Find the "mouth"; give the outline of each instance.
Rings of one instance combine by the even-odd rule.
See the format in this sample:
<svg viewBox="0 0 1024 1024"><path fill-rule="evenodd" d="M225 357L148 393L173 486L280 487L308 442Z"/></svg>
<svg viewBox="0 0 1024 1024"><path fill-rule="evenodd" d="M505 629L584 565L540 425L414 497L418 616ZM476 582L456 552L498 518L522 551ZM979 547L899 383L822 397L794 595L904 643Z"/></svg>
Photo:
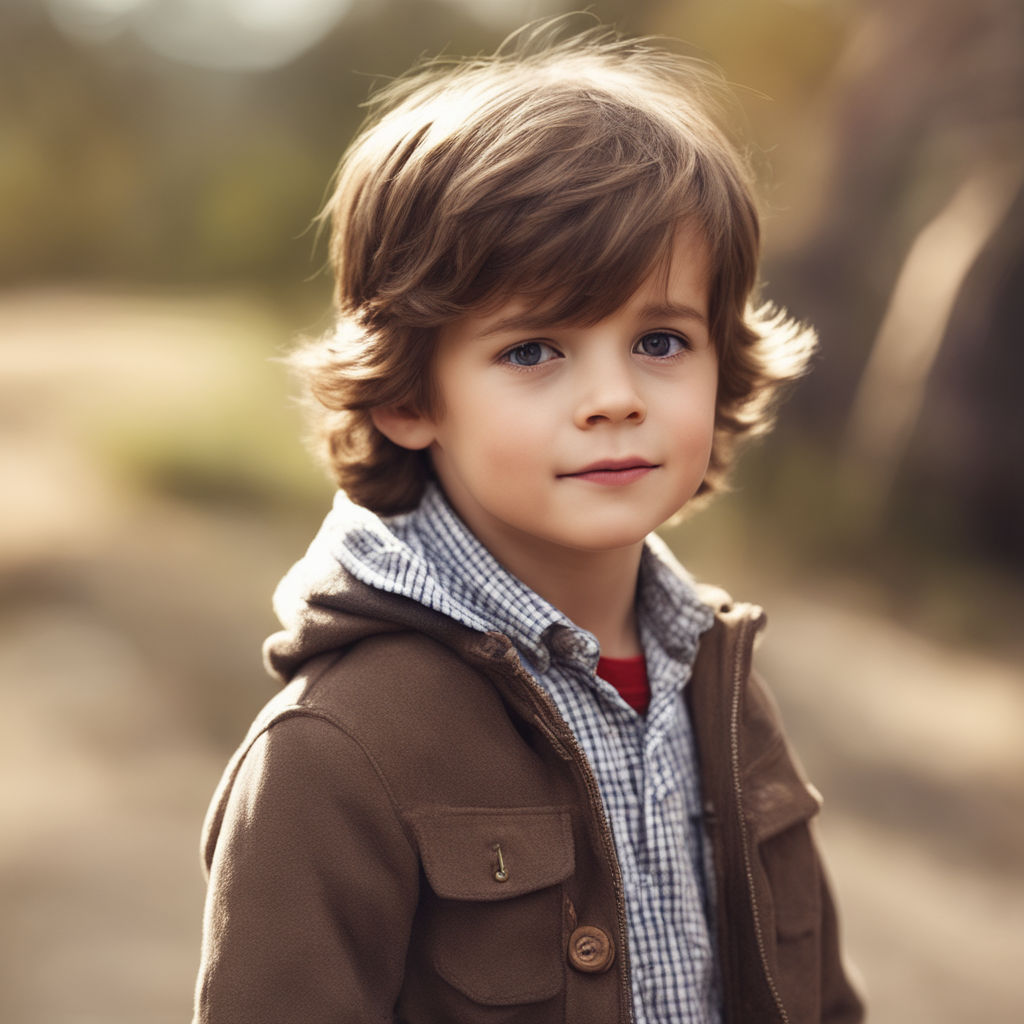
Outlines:
<svg viewBox="0 0 1024 1024"><path fill-rule="evenodd" d="M561 474L559 478L579 480L606 485L624 485L640 479L659 466L639 457L628 457L623 459L598 461L576 472Z"/></svg>

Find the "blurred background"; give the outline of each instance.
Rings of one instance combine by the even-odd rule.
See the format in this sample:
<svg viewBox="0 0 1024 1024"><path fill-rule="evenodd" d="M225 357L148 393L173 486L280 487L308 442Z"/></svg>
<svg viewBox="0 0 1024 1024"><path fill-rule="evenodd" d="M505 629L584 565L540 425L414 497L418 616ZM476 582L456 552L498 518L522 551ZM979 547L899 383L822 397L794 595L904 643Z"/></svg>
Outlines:
<svg viewBox="0 0 1024 1024"><path fill-rule="evenodd" d="M522 22L573 7L547 0L5 0L0 8L0 481L0 1020L14 1024L152 1024L189 1019L204 897L197 838L207 801L226 759L273 688L259 662L273 584L307 544L330 500L330 488L306 453L280 356L295 339L329 323L330 284L311 224L370 87L424 55L487 52ZM760 653L810 775L827 797L820 824L848 941L878 1024L1024 1021L1024 671L1024 399L1024 7L1016 0L608 0L587 6L628 33L666 33L724 68L735 85L764 182L767 294L818 327L823 345L813 373L786 403L776 435L746 455L733 492L667 535L694 573L768 606L770 625Z"/></svg>

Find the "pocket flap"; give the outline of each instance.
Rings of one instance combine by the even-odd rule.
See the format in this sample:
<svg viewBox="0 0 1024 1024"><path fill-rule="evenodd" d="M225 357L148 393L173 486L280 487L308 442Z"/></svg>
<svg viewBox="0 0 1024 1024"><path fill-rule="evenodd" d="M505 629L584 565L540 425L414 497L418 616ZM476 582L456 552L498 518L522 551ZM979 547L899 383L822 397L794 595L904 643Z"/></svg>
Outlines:
<svg viewBox="0 0 1024 1024"><path fill-rule="evenodd" d="M570 811L560 807L501 808L470 808L428 807L411 815L412 827L419 843L421 859L430 885L438 896L449 899L483 901L504 900L558 884L570 876L574 869L574 851Z"/></svg>
<svg viewBox="0 0 1024 1024"><path fill-rule="evenodd" d="M795 779L789 783L776 780L768 780L750 790L747 795L747 817L756 843L763 843L797 825L809 820L819 813L822 803L821 795L809 784Z"/></svg>

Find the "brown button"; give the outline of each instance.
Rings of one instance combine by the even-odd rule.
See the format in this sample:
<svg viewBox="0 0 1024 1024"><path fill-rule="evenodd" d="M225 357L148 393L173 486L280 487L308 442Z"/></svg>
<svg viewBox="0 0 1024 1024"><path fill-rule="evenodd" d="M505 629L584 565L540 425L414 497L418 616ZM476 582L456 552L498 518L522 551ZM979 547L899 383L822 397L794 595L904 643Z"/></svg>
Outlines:
<svg viewBox="0 0 1024 1024"><path fill-rule="evenodd" d="M593 926L580 926L572 933L569 940L568 953L571 965L577 970L587 973L600 973L606 971L613 963L615 956L614 944L608 934L601 929Z"/></svg>

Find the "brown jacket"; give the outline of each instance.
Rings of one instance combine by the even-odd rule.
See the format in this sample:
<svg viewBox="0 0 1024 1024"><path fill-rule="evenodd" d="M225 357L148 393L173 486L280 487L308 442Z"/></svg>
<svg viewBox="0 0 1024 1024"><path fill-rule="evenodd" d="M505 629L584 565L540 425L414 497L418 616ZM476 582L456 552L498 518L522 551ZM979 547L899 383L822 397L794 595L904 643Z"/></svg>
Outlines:
<svg viewBox="0 0 1024 1024"><path fill-rule="evenodd" d="M195 1021L207 1024L455 1024L624 1024L632 1019L624 897L611 834L593 775L573 735L544 691L526 674L506 637L474 632L412 602L369 589L340 572L297 629L271 638L267 658L289 684L264 709L226 771L206 821L204 854L210 877ZM751 606L732 605L718 592L716 625L703 638L688 693L699 753L708 828L715 853L720 959L727 1024L861 1021L861 1008L840 964L834 911L808 825L820 804L790 757L773 703L751 669L751 651L764 616Z"/></svg>

